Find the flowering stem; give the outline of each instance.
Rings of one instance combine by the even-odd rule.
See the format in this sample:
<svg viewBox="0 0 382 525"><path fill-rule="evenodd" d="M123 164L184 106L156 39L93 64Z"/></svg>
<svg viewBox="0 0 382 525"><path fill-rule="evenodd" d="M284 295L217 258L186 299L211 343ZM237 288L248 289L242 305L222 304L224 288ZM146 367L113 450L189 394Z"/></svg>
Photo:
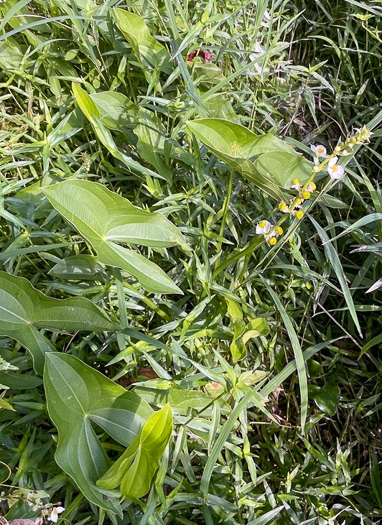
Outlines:
<svg viewBox="0 0 382 525"><path fill-rule="evenodd" d="M332 159L338 155L351 155L346 151L348 147L351 151L355 146L369 141L371 133L367 127L362 127L352 138L348 138L342 143L341 143L334 148L334 151L319 164L313 168L313 172L300 190L300 193L303 193L313 181L317 173L323 170L324 166L329 163ZM286 220L287 216L285 216L280 218L270 231L268 235L270 235ZM291 204L289 212L292 213L299 201L299 195L297 195Z"/></svg>
<svg viewBox="0 0 382 525"><path fill-rule="evenodd" d="M335 147L334 151L319 164L315 166L312 173L300 190L302 192L306 191L309 186L313 181L315 177L332 159L338 155L346 155L351 154L346 152L347 148L353 151L353 156L356 151L353 150L354 147L369 141L371 133L367 127L363 127L351 138L346 139L344 142ZM233 263L239 261L242 257L249 256L265 242L265 236L256 236L246 247L237 253L232 255L215 268L213 275L214 279L227 267ZM285 213L267 233L267 238L270 238L277 228L287 220L289 213ZM299 217L293 229L287 237L283 241L281 245L273 246L269 253L276 255L280 249L285 243L301 221ZM294 199L289 207L292 212L299 203L300 197L300 193ZM309 205L308 209L311 209L321 195L326 192L328 185L326 185L317 198Z"/></svg>
<svg viewBox="0 0 382 525"><path fill-rule="evenodd" d="M319 165L315 166L315 168L310 176L302 187L300 191L302 192L306 190L310 184L314 181L315 176L321 171L323 171L324 166L333 158L343 149L342 147L340 151L335 151L322 161ZM288 214L284 214L286 215L282 216L269 232L270 233L274 232L276 228L280 226L288 218ZM298 203L299 195L297 195L292 202L290 206L290 211L291 213Z"/></svg>

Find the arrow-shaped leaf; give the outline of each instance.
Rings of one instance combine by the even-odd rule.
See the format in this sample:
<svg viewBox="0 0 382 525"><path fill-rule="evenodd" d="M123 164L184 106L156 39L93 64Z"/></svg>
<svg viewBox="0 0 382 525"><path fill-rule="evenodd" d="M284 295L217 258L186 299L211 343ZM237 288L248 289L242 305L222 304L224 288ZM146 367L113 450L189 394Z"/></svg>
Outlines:
<svg viewBox="0 0 382 525"><path fill-rule="evenodd" d="M46 353L55 350L51 344L37 329L44 328L55 330L68 330L72 331L83 330L95 332L120 330L120 326L110 321L102 311L88 299L79 297L61 300L49 297L34 288L28 280L8 274L0 271L0 335L5 335L14 339L27 348L31 353L35 370L40 374L42 374Z"/></svg>
<svg viewBox="0 0 382 525"><path fill-rule="evenodd" d="M186 122L188 127L196 137L208 147L215 155L223 160L236 171L241 174L275 199L282 200L283 196L277 183L270 178L265 174L259 172L256 166L252 161L258 156L267 153L284 151L294 155L294 150L284 142L271 134L256 135L243 126L224 119L218 119L210 118Z"/></svg>
<svg viewBox="0 0 382 525"><path fill-rule="evenodd" d="M146 402L134 393L129 392L100 373L73 356L63 354L51 353L47 356L44 374L44 381L49 415L58 431L58 445L55 457L58 464L74 481L82 492L90 501L107 510L120 513L118 501L114 498L105 499L103 493L96 487L96 481L108 471L110 462L93 428L92 423L96 424L122 445L128 446L135 440L146 420L150 418L152 410Z"/></svg>
<svg viewBox="0 0 382 525"><path fill-rule="evenodd" d="M109 190L104 186L94 182L75 180L69 180L64 182L44 188L44 192L55 209L63 216L90 242L97 253L100 261L105 264L120 267L136 277L146 290L156 293L182 293L166 273L153 263L137 252L118 245L117 243L137 244L154 248L169 247L176 245L187 247L186 243L180 231L167 219L159 213L152 213L137 208L121 196Z"/></svg>

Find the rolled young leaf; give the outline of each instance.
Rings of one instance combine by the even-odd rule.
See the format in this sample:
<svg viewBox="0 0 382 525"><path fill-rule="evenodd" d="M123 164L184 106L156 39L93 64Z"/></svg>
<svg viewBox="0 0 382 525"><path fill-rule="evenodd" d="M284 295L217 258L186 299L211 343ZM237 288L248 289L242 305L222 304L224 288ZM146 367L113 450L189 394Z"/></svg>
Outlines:
<svg viewBox="0 0 382 525"><path fill-rule="evenodd" d="M163 178L159 174L145 167L118 149L108 128L110 123L110 119L105 118L105 112L96 104L97 96L94 101L91 96L77 84L73 82L72 87L74 96L78 105L83 113L92 125L96 135L100 141L114 157L123 163L130 169L143 176L149 176Z"/></svg>
<svg viewBox="0 0 382 525"><path fill-rule="evenodd" d="M113 11L115 19L120 30L131 46L137 58L150 68L159 68L167 72L171 72L170 56L166 48L152 36L143 18L136 14L116 7Z"/></svg>
<svg viewBox="0 0 382 525"><path fill-rule="evenodd" d="M172 430L172 414L170 406L167 404L160 410L154 413L147 421L144 425L141 431L135 440L105 474L97 481L97 485L106 489L114 489L120 486L121 495L131 498L138 498L142 497L149 491L150 487L151 481L158 467L160 459L170 438Z"/></svg>

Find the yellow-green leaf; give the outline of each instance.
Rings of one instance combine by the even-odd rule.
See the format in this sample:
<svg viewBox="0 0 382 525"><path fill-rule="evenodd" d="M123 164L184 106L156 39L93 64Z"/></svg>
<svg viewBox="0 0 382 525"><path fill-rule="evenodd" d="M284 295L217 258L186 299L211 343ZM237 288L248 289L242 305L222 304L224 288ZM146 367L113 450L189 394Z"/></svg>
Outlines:
<svg viewBox="0 0 382 525"><path fill-rule="evenodd" d="M144 496L149 490L152 479L158 467L160 459L170 438L172 430L172 414L170 406L167 404L160 410L156 412L147 420L138 436L122 455L102 477L97 481L97 485L106 489L114 489L120 486L120 491L123 496L130 498L139 498Z"/></svg>

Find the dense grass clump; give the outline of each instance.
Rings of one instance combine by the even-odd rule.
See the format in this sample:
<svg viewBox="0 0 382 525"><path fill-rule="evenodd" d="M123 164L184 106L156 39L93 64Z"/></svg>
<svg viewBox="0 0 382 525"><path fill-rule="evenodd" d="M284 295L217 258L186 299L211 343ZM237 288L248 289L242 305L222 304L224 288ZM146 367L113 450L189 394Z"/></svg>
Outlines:
<svg viewBox="0 0 382 525"><path fill-rule="evenodd" d="M0 249L0 513L5 523L25 519L78 524L168 524L333 525L382 523L381 446L382 207L381 172L382 75L381 70L382 6L380 1L336 0L177 1L134 0L125 3L73 0L7 0L0 2Z"/></svg>

